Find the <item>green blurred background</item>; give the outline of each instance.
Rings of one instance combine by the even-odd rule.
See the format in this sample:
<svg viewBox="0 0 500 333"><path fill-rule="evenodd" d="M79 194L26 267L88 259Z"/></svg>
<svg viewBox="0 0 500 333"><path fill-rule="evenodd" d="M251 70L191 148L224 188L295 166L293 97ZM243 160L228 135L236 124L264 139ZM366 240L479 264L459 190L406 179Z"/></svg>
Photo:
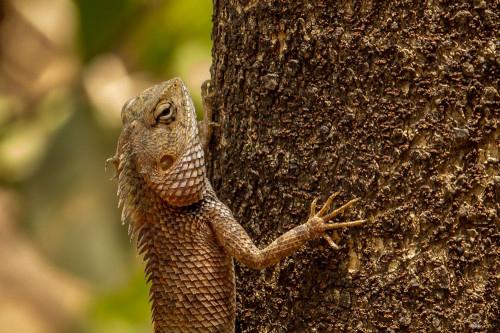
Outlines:
<svg viewBox="0 0 500 333"><path fill-rule="evenodd" d="M113 166L104 172L104 161L114 153L121 126L119 113L123 104L145 88L175 76L182 77L191 90L197 109L201 111L200 86L209 76L211 44L210 40L212 4L209 0L164 1L160 0L0 0L0 333L81 332L152 332L147 289L143 277L141 260L127 234L127 228L121 225L116 197L117 183L109 180L114 174Z"/></svg>

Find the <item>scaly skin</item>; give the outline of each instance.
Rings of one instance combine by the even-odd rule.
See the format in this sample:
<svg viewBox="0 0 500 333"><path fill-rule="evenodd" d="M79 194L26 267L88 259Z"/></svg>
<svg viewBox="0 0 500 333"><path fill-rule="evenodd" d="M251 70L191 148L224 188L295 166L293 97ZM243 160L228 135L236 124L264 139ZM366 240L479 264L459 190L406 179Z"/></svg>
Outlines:
<svg viewBox="0 0 500 333"><path fill-rule="evenodd" d="M332 224L327 221L355 203L359 199L354 199L332 213L325 215L333 199L337 194L332 195L317 214L316 200L312 203L310 216L307 222L287 232L262 250L257 248L227 207L219 201L206 177L203 150L199 136L194 107L188 91L181 79L175 78L148 89L125 104L122 111L123 128L118 144L116 155L108 160L115 163L119 185L118 194L122 206L122 223L129 222L129 233L138 235L137 246L146 261L146 275L151 283L150 293L155 333L164 332L234 332L235 322L235 285L233 257L248 267L260 269L276 263L291 254L309 240L324 237L332 247L338 248L325 231L329 229L359 225L365 220ZM212 123L205 122L203 129L207 134Z"/></svg>

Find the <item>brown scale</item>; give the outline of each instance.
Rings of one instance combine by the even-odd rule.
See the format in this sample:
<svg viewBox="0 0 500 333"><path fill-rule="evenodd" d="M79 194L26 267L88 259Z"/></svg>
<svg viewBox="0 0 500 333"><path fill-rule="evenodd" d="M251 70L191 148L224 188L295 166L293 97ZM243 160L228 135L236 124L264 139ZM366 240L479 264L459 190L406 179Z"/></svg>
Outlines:
<svg viewBox="0 0 500 333"><path fill-rule="evenodd" d="M311 206L311 213L307 222L287 232L262 250L256 248L248 235L234 218L230 210L218 200L206 178L203 151L200 142L194 107L185 84L178 77L153 87L126 103L122 111L123 130L119 140L116 155L108 160L116 165L118 180L118 196L123 207L122 223L129 222L129 231L131 235L137 234L137 246L144 255L146 276L151 283L150 294L155 332L234 332L235 316L235 288L233 258L252 268L260 269L276 263L292 253L309 240L320 237L325 238L333 248L338 248L326 231L330 229L358 225L365 220L332 224L327 221L339 214L359 199L353 200L331 213L325 214L336 194L331 196L320 211L316 213L316 199ZM209 122L204 122L204 133L209 133Z"/></svg>

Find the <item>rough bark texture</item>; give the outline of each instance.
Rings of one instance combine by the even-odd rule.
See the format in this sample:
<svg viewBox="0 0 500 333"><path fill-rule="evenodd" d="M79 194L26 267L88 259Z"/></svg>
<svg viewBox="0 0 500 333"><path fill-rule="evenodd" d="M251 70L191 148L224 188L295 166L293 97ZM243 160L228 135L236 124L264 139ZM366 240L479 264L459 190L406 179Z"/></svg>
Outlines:
<svg viewBox="0 0 500 333"><path fill-rule="evenodd" d="M215 120L222 124L214 133L209 171L216 191L260 247L306 220L310 202L319 194L324 201L332 191L343 189L343 202L359 195L364 200L344 219L370 218L370 225L337 233L340 251L332 251L324 240L313 241L276 266L259 272L237 264L237 332L370 332L383 331L414 332L497 332L500 326L500 269L499 80L500 76L499 1L256 1L214 0L212 85Z"/></svg>

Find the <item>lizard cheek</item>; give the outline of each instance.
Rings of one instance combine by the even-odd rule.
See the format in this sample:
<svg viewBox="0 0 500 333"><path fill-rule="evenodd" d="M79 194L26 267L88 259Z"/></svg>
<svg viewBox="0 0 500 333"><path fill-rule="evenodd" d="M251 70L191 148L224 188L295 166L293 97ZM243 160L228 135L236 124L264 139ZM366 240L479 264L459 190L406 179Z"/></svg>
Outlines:
<svg viewBox="0 0 500 333"><path fill-rule="evenodd" d="M166 171L170 169L174 163L174 158L170 155L164 155L161 159L159 165L162 171Z"/></svg>

